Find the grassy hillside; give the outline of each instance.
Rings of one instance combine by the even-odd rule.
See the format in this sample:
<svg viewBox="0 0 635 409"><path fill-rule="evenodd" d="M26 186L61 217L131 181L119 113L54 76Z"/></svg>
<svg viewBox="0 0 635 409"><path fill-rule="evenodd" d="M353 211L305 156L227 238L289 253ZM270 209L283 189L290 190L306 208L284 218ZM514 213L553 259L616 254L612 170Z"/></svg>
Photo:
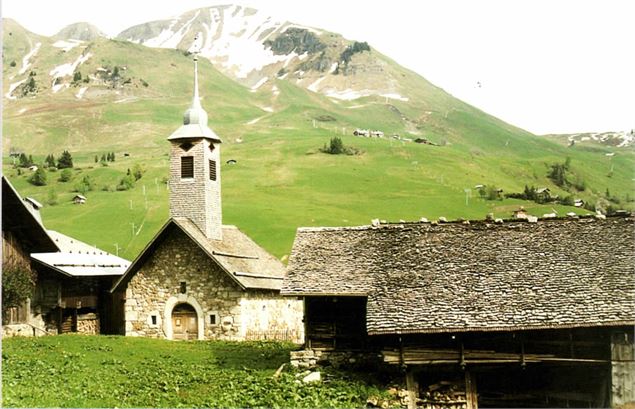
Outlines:
<svg viewBox="0 0 635 409"><path fill-rule="evenodd" d="M3 340L2 369L2 407L218 407L235 408L258 407L363 407L368 396L382 396L381 385L365 376L354 372L343 373L332 370L322 374L329 382L308 384L297 382L296 372L288 368L289 355L292 345L275 343L183 342L125 337L64 335L36 338L13 338ZM285 362L288 367L276 379L274 373Z"/></svg>
<svg viewBox="0 0 635 409"><path fill-rule="evenodd" d="M526 184L550 188L554 194L607 203L607 188L615 207L633 208L633 151L624 149L607 158L608 148L584 146L567 147L525 132L457 100L430 83L386 58L387 67L410 89L409 102L372 96L349 101L335 100L310 91L290 81L275 80L252 92L215 70L206 60L199 63L201 93L211 126L222 139L222 188L224 223L236 225L279 258L288 255L297 226L368 224L373 217L393 221L426 218L482 218L491 211L498 217L507 217L521 204L535 214L576 211L573 207L543 205L517 200L488 201L477 197L476 184L500 187L506 192L521 192ZM96 245L132 260L167 219L167 137L182 123L182 114L190 104L192 92L192 58L177 50L152 49L126 42L102 39L65 52L46 45L48 39L38 38L44 45L31 63L42 89L34 96L6 101L3 112L3 170L23 196L31 196L44 203L57 195L57 205L46 205L41 211L47 227ZM49 185L38 188L28 183L28 170L19 175L7 154L11 148L19 148L40 162L50 153L58 157L65 148L71 152L77 167L70 182L58 182L59 172L48 172ZM83 98L76 98L80 83L53 94L47 75L54 65L76 59L84 51L93 55L77 69L83 77L96 76L100 69L121 67L122 80L117 84L91 79ZM411 138L424 137L441 146L418 144L391 139L368 139L351 136L354 128L370 128ZM568 156L572 165L566 175L573 182L584 183L585 190L558 187L546 176L554 163L563 163ZM318 150L336 136L362 152L358 155L327 155ZM88 203L81 206L71 204L74 186L87 174L94 181L95 189L87 193ZM120 179L137 165L147 170L131 191L114 191ZM106 167L94 162L94 157L114 150L117 160ZM5 69L5 84L21 77L7 80L19 66ZM20 57L18 51L5 55L5 61ZM223 163L235 158L235 166Z"/></svg>

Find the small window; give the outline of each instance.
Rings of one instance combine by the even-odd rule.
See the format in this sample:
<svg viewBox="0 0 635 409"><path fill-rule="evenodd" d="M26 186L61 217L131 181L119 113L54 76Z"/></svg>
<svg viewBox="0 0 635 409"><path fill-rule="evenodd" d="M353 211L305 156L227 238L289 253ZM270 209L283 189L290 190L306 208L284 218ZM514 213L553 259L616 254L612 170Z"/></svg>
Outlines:
<svg viewBox="0 0 635 409"><path fill-rule="evenodd" d="M187 142L180 144L181 149L186 152L190 150L193 146L193 144L188 142Z"/></svg>
<svg viewBox="0 0 635 409"><path fill-rule="evenodd" d="M216 314L210 314L209 317L209 324L212 325L216 325L217 321Z"/></svg>
<svg viewBox="0 0 635 409"><path fill-rule="evenodd" d="M185 281L181 282L180 283L180 293L185 294L187 290L187 286Z"/></svg>
<svg viewBox="0 0 635 409"><path fill-rule="evenodd" d="M155 315L151 315L151 324L153 325L157 325L157 316Z"/></svg>
<svg viewBox="0 0 635 409"><path fill-rule="evenodd" d="M217 180L217 176L216 161L214 160L209 160L209 172L210 180L215 181Z"/></svg>
<svg viewBox="0 0 635 409"><path fill-rule="evenodd" d="M193 178L194 176L194 157L192 156L184 156L182 157L181 158L181 178Z"/></svg>

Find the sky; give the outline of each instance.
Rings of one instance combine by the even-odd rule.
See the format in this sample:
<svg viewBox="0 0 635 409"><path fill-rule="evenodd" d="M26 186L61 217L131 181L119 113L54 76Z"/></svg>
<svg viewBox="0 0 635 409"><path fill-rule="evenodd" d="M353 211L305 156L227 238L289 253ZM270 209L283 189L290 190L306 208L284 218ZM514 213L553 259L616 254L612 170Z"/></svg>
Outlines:
<svg viewBox="0 0 635 409"><path fill-rule="evenodd" d="M172 17L195 8L232 3L254 7L281 19L336 32L351 40L363 41L453 95L507 122L537 134L618 131L635 129L635 33L632 29L635 0L396 0L384 1L352 0L224 0L107 0L2 0L2 16L13 18L30 31L44 35L52 35L67 25L79 21L88 21L112 37L134 24Z"/></svg>

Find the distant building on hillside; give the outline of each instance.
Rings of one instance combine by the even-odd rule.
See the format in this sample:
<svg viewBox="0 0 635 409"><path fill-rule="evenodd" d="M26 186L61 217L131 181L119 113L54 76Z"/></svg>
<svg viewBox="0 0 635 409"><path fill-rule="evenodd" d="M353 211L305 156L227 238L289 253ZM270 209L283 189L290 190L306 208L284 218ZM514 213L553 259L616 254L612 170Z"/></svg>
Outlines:
<svg viewBox="0 0 635 409"><path fill-rule="evenodd" d="M191 107L185 111L182 125L168 139L171 145L170 156L170 218L113 287L112 292L123 310L113 315L123 317L121 332L132 336L143 336L173 339L214 339L237 340L278 339L299 342L303 341L302 302L296 299L281 297L280 291L285 273L285 266L234 226L223 225L221 204L220 139L208 126L208 118L200 103L198 92L197 67L195 58L194 96Z"/></svg>

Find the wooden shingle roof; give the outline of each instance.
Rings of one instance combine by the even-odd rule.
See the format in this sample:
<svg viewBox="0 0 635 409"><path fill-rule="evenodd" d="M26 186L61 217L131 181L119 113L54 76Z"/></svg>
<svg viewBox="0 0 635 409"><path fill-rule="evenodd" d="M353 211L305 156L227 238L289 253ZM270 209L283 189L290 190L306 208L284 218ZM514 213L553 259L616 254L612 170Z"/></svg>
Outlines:
<svg viewBox="0 0 635 409"><path fill-rule="evenodd" d="M630 216L601 220L593 218L541 220L537 223L517 221L500 224L486 222L430 224L418 223L342 228L306 228L298 230L291 255L282 293L288 295L367 295L367 329L369 334L451 332L527 329L635 324L635 258L634 219Z"/></svg>

